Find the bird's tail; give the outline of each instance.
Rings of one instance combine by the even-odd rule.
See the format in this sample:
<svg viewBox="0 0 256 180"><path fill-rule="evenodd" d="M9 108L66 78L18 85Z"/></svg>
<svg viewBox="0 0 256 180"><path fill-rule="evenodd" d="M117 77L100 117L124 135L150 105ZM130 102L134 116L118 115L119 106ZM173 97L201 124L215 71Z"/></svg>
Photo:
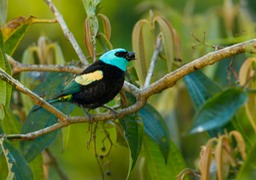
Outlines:
<svg viewBox="0 0 256 180"><path fill-rule="evenodd" d="M72 96L70 93L69 95L59 96L58 97L51 100L47 101L48 103L53 104L57 102L62 102L71 101L72 97ZM36 111L42 108L41 106L35 105L32 109L31 111Z"/></svg>

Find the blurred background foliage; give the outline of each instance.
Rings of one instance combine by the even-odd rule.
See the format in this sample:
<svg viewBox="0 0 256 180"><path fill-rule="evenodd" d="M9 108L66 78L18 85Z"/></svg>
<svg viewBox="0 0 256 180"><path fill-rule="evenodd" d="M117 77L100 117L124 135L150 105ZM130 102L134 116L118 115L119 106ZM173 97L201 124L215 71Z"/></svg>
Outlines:
<svg viewBox="0 0 256 180"><path fill-rule="evenodd" d="M256 6L254 0L209 0L205 1L197 0L193 0L189 1L185 0L146 0L142 1L134 0L102 0L100 7L100 12L106 15L110 19L112 31L111 42L114 48L123 47L132 51L132 34L133 28L137 21L142 18L149 19L149 11L152 10L154 15L159 15L168 19L180 37L181 47L182 62L186 63L211 51L218 46L221 47L250 39L254 37L255 33L255 11L251 8ZM194 114L194 109L187 91L181 80L174 88L167 90L160 95L155 96L149 100L161 113L166 121L170 131L171 137L181 151L188 167L194 168L197 164L201 145L205 144L209 136L205 133L190 135L187 133L191 125L191 120ZM59 163L71 179L82 179L85 177L91 177L91 179L101 179L98 165L93 154L93 147L87 149L87 142L89 137L86 133L88 124L78 124L67 128L63 133L69 133L69 140L64 148L60 137L56 140L51 148ZM62 50L66 62L78 59L76 54L69 42L65 38L62 31L57 23L55 24L36 24L31 27L19 46L14 55L14 59L21 60L25 50L32 46L36 45L40 36L44 35L53 42L57 42ZM59 10L76 39L86 55L90 56L85 46L84 37L84 23L86 15L82 1L68 1L55 0L54 3ZM43 1L27 0L20 1L12 0L8 0L8 9L7 22L12 19L21 16L27 17L31 15L41 19L50 19L54 18L49 9ZM102 163L105 172L111 172L109 179L125 179L127 174L128 168L129 154L128 149L121 146L113 146L111 153ZM231 58L204 69L205 74L212 78L224 88L230 85L235 84L236 78L229 68ZM243 62L246 58L246 53L235 57L232 65L236 73ZM52 165L50 166L49 173L49 179L57 179L58 176ZM139 177L138 168L131 173L131 179ZM110 132L112 139L116 139L116 134L113 128ZM79 109L72 113L81 115L83 113ZM104 133L98 132L100 139L104 138ZM65 60L59 60L60 63Z"/></svg>

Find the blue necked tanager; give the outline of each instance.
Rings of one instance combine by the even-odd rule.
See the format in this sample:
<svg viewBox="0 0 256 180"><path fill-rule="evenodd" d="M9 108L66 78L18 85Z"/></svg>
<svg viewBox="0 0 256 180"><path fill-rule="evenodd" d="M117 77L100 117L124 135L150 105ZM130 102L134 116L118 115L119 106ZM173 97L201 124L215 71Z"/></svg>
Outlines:
<svg viewBox="0 0 256 180"><path fill-rule="evenodd" d="M68 101L79 105L85 108L92 109L102 106L113 99L120 91L122 87L124 82L126 69L128 62L135 59L135 54L126 50L121 48L117 48L109 51L105 53L96 61L85 69L82 73L78 75L68 83L57 97L49 101L49 103L64 101Z"/></svg>

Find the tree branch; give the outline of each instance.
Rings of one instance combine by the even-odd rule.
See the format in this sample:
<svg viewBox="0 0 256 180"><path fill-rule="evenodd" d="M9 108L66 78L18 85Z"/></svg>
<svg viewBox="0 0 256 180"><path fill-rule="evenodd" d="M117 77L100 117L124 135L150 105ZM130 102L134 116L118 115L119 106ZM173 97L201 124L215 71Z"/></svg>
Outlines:
<svg viewBox="0 0 256 180"><path fill-rule="evenodd" d="M81 62L85 65L89 65L87 58L84 55L80 47L74 37L72 33L68 28L68 27L65 22L62 15L59 12L55 6L52 2L51 0L44 0L49 7L56 18L56 19L60 25L63 32L65 36L70 42L77 54Z"/></svg>
<svg viewBox="0 0 256 180"><path fill-rule="evenodd" d="M67 118L67 115L66 115L54 107L52 106L47 102L36 94L31 91L28 89L22 84L17 80L12 77L8 74L2 69L0 67L0 79L5 81L10 84L18 90L23 93L29 96L34 102L40 106L44 107L46 109L50 112L54 114L60 121L65 122Z"/></svg>
<svg viewBox="0 0 256 180"><path fill-rule="evenodd" d="M83 70L82 68L79 68L75 66L56 65L50 65L32 64L23 64L13 59L11 56L7 55L8 60L12 66L12 72L13 74L17 74L21 72L28 71L34 71L47 72L45 71L52 72L68 72L72 73L77 74L81 73Z"/></svg>
<svg viewBox="0 0 256 180"><path fill-rule="evenodd" d="M233 56L239 54L247 52L255 52L256 46L256 39L251 40L247 41L241 43L212 52L185 65L174 71L166 75L157 81L145 88L139 89L132 85L126 82L124 86L128 91L136 97L136 103L126 108L119 110L116 114L110 113L91 115L91 121L96 122L100 121L104 121L117 118L121 118L129 114L135 113L144 106L148 98L151 96L175 85L178 80L192 72L202 68L208 65L213 64L225 58ZM56 109L39 97L32 92L27 89L21 84L19 82L8 75L0 69L0 78L14 86L15 88L28 95L38 104L42 106L54 114L60 119L64 120L43 129L25 134L18 134L2 135L10 139L25 139L29 140L34 139L40 136L51 132L74 123L83 123L89 121L88 117L84 116L79 116L69 117L65 115L61 112Z"/></svg>

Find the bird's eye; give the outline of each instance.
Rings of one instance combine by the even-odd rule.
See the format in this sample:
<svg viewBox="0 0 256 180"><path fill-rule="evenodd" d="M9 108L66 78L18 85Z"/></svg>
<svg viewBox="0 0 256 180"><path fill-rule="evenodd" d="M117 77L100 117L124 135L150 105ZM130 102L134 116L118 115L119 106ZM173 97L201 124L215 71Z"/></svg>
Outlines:
<svg viewBox="0 0 256 180"><path fill-rule="evenodd" d="M117 52L114 54L118 57L125 57L127 53L128 52L119 51L121 52Z"/></svg>

